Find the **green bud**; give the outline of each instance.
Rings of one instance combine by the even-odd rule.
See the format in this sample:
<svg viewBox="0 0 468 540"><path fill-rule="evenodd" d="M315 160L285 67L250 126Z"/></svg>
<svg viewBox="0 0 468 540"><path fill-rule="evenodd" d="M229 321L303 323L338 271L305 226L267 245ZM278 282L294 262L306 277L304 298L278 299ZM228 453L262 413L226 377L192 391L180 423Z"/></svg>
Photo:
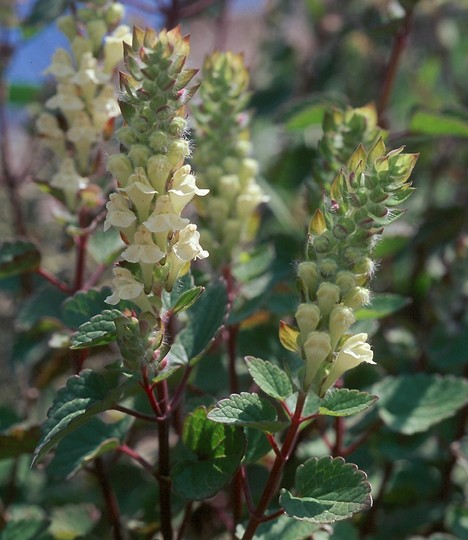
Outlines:
<svg viewBox="0 0 468 540"><path fill-rule="evenodd" d="M222 165L222 166L227 173L229 173L234 174L238 172L240 167L240 163L239 159L232 157L228 157L223 160Z"/></svg>
<svg viewBox="0 0 468 540"><path fill-rule="evenodd" d="M125 126L119 129L118 129L116 133L119 141L127 147L129 147L137 142L137 137L135 131L129 126Z"/></svg>
<svg viewBox="0 0 468 540"><path fill-rule="evenodd" d="M356 226L353 220L349 218L340 218L337 223L333 227L333 235L339 240L345 240L348 236L354 232Z"/></svg>
<svg viewBox="0 0 468 540"><path fill-rule="evenodd" d="M151 150L146 146L142 144L136 143L138 144L133 144L130 148L128 152L128 156L131 160L135 168L136 167L146 167L148 161L152 154Z"/></svg>
<svg viewBox="0 0 468 540"><path fill-rule="evenodd" d="M168 140L168 136L162 131L156 131L152 132L149 138L149 146L155 151L159 153L163 153L167 150Z"/></svg>
<svg viewBox="0 0 468 540"><path fill-rule="evenodd" d="M148 178L155 189L160 195L166 191L166 183L172 170L172 165L166 156L162 154L151 156L147 163L147 174Z"/></svg>
<svg viewBox="0 0 468 540"><path fill-rule="evenodd" d="M369 197L371 201L375 203L379 203L383 202L388 199L389 195L383 191L380 187L376 187L369 193Z"/></svg>
<svg viewBox="0 0 468 540"><path fill-rule="evenodd" d="M112 27L118 24L122 19L125 13L125 9L123 5L119 3L113 2L107 9L105 13L105 20L108 26Z"/></svg>
<svg viewBox="0 0 468 540"><path fill-rule="evenodd" d="M318 304L321 310L324 315L328 315L333 308L339 303L340 297L340 288L336 285L332 283L328 282L322 282L319 287L317 293L317 298Z"/></svg>
<svg viewBox="0 0 468 540"><path fill-rule="evenodd" d="M186 140L177 140L172 143L167 152L167 156L173 167L177 168L182 165L186 157L190 156L190 151L189 142Z"/></svg>
<svg viewBox="0 0 468 540"><path fill-rule="evenodd" d="M353 273L348 271L340 271L337 275L335 282L340 289L341 294L344 295L348 293L351 289L355 287L356 283L355 278Z"/></svg>
<svg viewBox="0 0 468 540"><path fill-rule="evenodd" d="M329 327L332 349L335 349L339 341L345 333L355 321L355 317L352 309L341 305L339 305L332 309L329 320Z"/></svg>
<svg viewBox="0 0 468 540"><path fill-rule="evenodd" d="M369 276L373 275L375 269L375 265L371 258L367 258L369 257L364 257L356 262L354 265L353 270L356 274L366 274L364 275Z"/></svg>
<svg viewBox="0 0 468 540"><path fill-rule="evenodd" d="M334 276L338 269L338 266L335 260L328 258L326 258L321 261L319 265L320 273L324 278Z"/></svg>
<svg viewBox="0 0 468 540"><path fill-rule="evenodd" d="M187 127L187 121L183 118L179 116L175 116L177 117L173 118L169 126L169 133L174 136L181 137L185 131Z"/></svg>
<svg viewBox="0 0 468 540"><path fill-rule="evenodd" d="M332 350L331 345L330 336L325 332L314 331L310 333L304 344L304 350L306 365L304 383L305 390L309 388L313 381L315 376L323 363Z"/></svg>
<svg viewBox="0 0 468 540"><path fill-rule="evenodd" d="M315 295L317 288L319 280L319 274L318 269L316 263L310 261L306 261L299 264L297 274L298 272L298 277L301 283L304 294L307 298L313 299Z"/></svg>
<svg viewBox="0 0 468 540"><path fill-rule="evenodd" d="M106 23L102 19L95 20L97 19L87 22L86 26L88 34L93 46L93 51L98 51L102 44L102 40L108 31Z"/></svg>
<svg viewBox="0 0 468 540"><path fill-rule="evenodd" d="M313 247L317 253L327 253L332 250L333 244L331 233L329 231L325 231L325 232L317 236L313 240Z"/></svg>
<svg viewBox="0 0 468 540"><path fill-rule="evenodd" d="M71 15L65 15L57 18L57 25L61 32L65 34L69 41L71 41L76 37L77 33L77 28L75 20Z"/></svg>
<svg viewBox="0 0 468 540"><path fill-rule="evenodd" d="M367 194L367 190L364 188L360 188L355 191L356 192L351 192L349 198L351 205L355 207L356 208L360 208L364 206L367 202L368 198Z"/></svg>
<svg viewBox="0 0 468 540"><path fill-rule="evenodd" d="M354 310L359 309L370 302L370 294L369 290L362 287L354 287L343 299L343 303L347 306Z"/></svg>
<svg viewBox="0 0 468 540"><path fill-rule="evenodd" d="M127 181L129 177L133 172L133 167L132 163L128 157L123 154L114 154L109 157L107 163L107 169L119 183L120 185L125 186Z"/></svg>
<svg viewBox="0 0 468 540"><path fill-rule="evenodd" d="M320 311L319 307L315 304L307 303L301 303L296 312L295 317L299 327L301 333L303 337L303 341L305 341L310 333L316 329L320 320Z"/></svg>

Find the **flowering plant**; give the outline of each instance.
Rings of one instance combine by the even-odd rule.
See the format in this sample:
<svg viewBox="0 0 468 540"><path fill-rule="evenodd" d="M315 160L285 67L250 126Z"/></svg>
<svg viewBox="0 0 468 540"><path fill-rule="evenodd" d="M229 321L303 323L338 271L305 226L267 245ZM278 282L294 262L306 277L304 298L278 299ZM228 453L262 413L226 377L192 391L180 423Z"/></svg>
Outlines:
<svg viewBox="0 0 468 540"><path fill-rule="evenodd" d="M278 41L266 48L263 64L249 71L243 54L220 51L207 55L199 72L191 66L191 42L174 23L204 6L192 1L159 4L168 29L158 31L120 24L126 14L119 2L63 2L57 24L69 44L57 49L46 72L50 86L33 124L37 146L27 174L15 173L7 136L2 143L2 173L12 207L17 239L0 244L0 287L18 300L12 363L25 404L0 407L0 539L34 540L76 538L265 540L419 538L439 530L464 537L466 453L465 420L468 384L463 375L463 355L451 344L451 369L436 371L446 353L437 340L440 333L462 336L467 323L464 304L467 244L459 212L453 211L458 240L438 259L428 246L437 241L434 229L425 229L420 195L430 153L418 138L433 136L426 112L414 113L406 134L396 132L389 99L417 2L400 2L399 18L380 5L375 11L398 28L381 88L354 95L346 53L360 51L371 37L349 34L339 65L349 77L349 101L329 92L298 97L309 70L292 68L289 54ZM19 189L21 176L36 180L28 189L52 219L39 218L54 234L30 227L21 210L31 195ZM314 35L328 47L327 35L340 19L320 1L308 7L320 23ZM31 33L51 20L51 0L37 0L23 27ZM438 131L466 136L461 116L440 112ZM446 268L442 289L422 271L421 252L428 254L435 269ZM278 33L289 2L271 5L267 20ZM431 495L417 494L421 509L405 521L405 511L420 485ZM16 24L12 4L0 5L2 25ZM218 17L219 40L227 14L216 1L210 8ZM339 83L317 62L325 87ZM435 338L421 333L430 317ZM282 94L268 102L268 85ZM422 291L438 300L433 304L422 300ZM370 102L353 109L348 102ZM455 184L459 166L449 176ZM410 218L400 221L408 205Z"/></svg>

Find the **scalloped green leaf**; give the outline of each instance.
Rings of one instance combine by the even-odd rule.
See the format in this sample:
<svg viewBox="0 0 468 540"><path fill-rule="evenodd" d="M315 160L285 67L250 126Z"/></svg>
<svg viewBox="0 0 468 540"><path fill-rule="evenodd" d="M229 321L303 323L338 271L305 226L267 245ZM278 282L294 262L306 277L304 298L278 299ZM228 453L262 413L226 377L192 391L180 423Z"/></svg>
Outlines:
<svg viewBox="0 0 468 540"><path fill-rule="evenodd" d="M421 374L405 375L397 377L387 377L374 386L373 390L380 398L378 402L379 415L388 427L395 431L408 435L425 431L439 422L452 416L463 406L468 402L468 380L451 376Z"/></svg>
<svg viewBox="0 0 468 540"><path fill-rule="evenodd" d="M41 436L41 431L39 426L33 426L13 425L7 430L1 433L0 434L0 460L10 458L16 457L22 454L32 454Z"/></svg>
<svg viewBox="0 0 468 540"><path fill-rule="evenodd" d="M97 457L116 448L122 441L133 419L130 417L126 417L119 422L107 423L96 417L91 419L86 424L78 428L58 443L53 458L47 468L48 474L55 480L63 480L68 479L74 475L79 469Z"/></svg>
<svg viewBox="0 0 468 540"><path fill-rule="evenodd" d="M188 320L186 325L176 338L176 343L180 343L184 348L190 361L193 362L197 361L209 347L220 329L223 325L227 316L228 302L226 286L223 281L218 281L206 287L205 291L198 301L187 310L187 316Z"/></svg>
<svg viewBox="0 0 468 540"><path fill-rule="evenodd" d="M79 291L65 301L62 306L62 311L65 324L71 328L77 328L87 322L93 317L100 314L105 310L109 310L109 305L105 303L105 300L112 292L110 287L103 287L101 290L91 289L84 291Z"/></svg>
<svg viewBox="0 0 468 540"><path fill-rule="evenodd" d="M360 413L365 410L378 400L378 396L372 395L366 392L361 392L355 389L339 388L332 388L325 394L324 398L322 398L319 410L319 414L330 416L349 416Z"/></svg>
<svg viewBox="0 0 468 540"><path fill-rule="evenodd" d="M396 312L405 307L411 303L411 299L397 294L386 294L375 294L373 297L370 305L360 309L356 313L356 319L358 320L383 318Z"/></svg>
<svg viewBox="0 0 468 540"><path fill-rule="evenodd" d="M57 321L62 321L62 315L61 307L64 300L69 296L64 292L48 283L45 283L23 302L18 313L17 320L18 326L23 330L29 330L42 320L47 319L53 319Z"/></svg>
<svg viewBox="0 0 468 540"><path fill-rule="evenodd" d="M311 538L314 532L318 532L322 526L318 524L308 523L309 522L295 520L287 516L283 515L276 519L262 524L257 529L255 533L255 540L305 540ZM239 525L236 530L236 534L238 538L242 537L245 531L245 526Z"/></svg>
<svg viewBox="0 0 468 540"><path fill-rule="evenodd" d="M99 314L94 316L88 321L83 324L79 327L78 331L73 334L71 338L71 349L83 349L98 346L106 345L117 340L117 332L114 320L123 315L119 310L113 309L110 310L105 310Z"/></svg>
<svg viewBox="0 0 468 540"><path fill-rule="evenodd" d="M33 513L29 515L28 508L24 508L19 512L15 512L16 508L13 508L14 515L10 517L3 528L0 533L0 540L37 540L48 527L49 523L47 519ZM10 515L13 509L9 508L9 513Z"/></svg>
<svg viewBox="0 0 468 540"><path fill-rule="evenodd" d="M115 228L111 228L106 231L96 231L90 238L88 245L88 249L89 253L95 260L98 264L111 265L116 260L125 246L124 242L122 240L119 232Z"/></svg>
<svg viewBox="0 0 468 540"><path fill-rule="evenodd" d="M4 242L0 244L0 278L5 278L11 276L18 275L27 272L32 272L38 269L40 265L41 257L40 253L34 244L27 241L19 240L14 242Z"/></svg>
<svg viewBox="0 0 468 540"><path fill-rule="evenodd" d="M109 409L112 405L120 400L136 383L132 381L127 381L119 385L118 380L118 373L112 372L104 375L90 370L84 370L79 375L75 375L69 378L65 386L58 390L54 401L47 414L47 418L42 427L43 434L33 456L32 467L39 460L62 439L67 435L87 422L97 414Z"/></svg>
<svg viewBox="0 0 468 540"><path fill-rule="evenodd" d="M245 438L241 429L231 426L220 424L207 418L207 411L205 407L200 407L187 417L184 425L183 440L186 447L191 453L190 457L176 464L172 470L172 487L177 494L186 499L193 500L203 500L216 494L230 481L240 465L245 449Z"/></svg>
<svg viewBox="0 0 468 540"><path fill-rule="evenodd" d="M326 456L319 459L313 457L297 468L295 484L297 495L292 495L288 490L282 489L280 497L280 504L288 516L301 520L314 523L332 523L339 520L347 519L356 513L369 509L372 504L371 487L364 472L358 469L356 465L347 463L340 457L333 458Z"/></svg>
<svg viewBox="0 0 468 540"><path fill-rule="evenodd" d="M267 432L275 432L281 430L287 425L286 422L278 420L277 412L271 403L254 393L241 392L240 394L231 394L231 396L218 402L217 406L209 412L208 418L216 422L235 425L255 428Z"/></svg>
<svg viewBox="0 0 468 540"><path fill-rule="evenodd" d="M250 356L245 358L248 369L253 379L260 389L264 391L268 395L279 400L283 400L293 394L294 390L291 382L287 374L277 366L267 361Z"/></svg>

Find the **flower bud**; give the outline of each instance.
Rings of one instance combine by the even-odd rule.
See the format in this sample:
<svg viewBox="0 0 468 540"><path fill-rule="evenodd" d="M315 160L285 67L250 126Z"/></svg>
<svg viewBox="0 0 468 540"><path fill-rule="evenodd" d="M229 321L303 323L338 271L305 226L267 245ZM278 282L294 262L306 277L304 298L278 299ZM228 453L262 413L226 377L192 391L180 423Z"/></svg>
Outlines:
<svg viewBox="0 0 468 540"><path fill-rule="evenodd" d="M149 146L155 151L159 153L163 153L166 151L168 143L168 136L162 131L156 131L152 132L149 138Z"/></svg>
<svg viewBox="0 0 468 540"><path fill-rule="evenodd" d="M324 278L328 278L334 275L338 269L338 266L335 260L328 258L322 260L319 264L320 273Z"/></svg>
<svg viewBox="0 0 468 540"><path fill-rule="evenodd" d="M307 303L301 303L296 312L295 317L299 327L300 331L304 338L304 341L308 336L308 335L316 329L320 320L320 311L319 307L315 304Z"/></svg>
<svg viewBox="0 0 468 540"><path fill-rule="evenodd" d="M128 156L132 162L135 167L146 167L148 161L152 154L151 150L146 146L138 143L131 146L128 152Z"/></svg>
<svg viewBox="0 0 468 540"><path fill-rule="evenodd" d="M367 305L370 301L370 294L369 290L362 287L354 287L343 299L343 303L347 306L354 310L360 309L362 306Z"/></svg>
<svg viewBox="0 0 468 540"><path fill-rule="evenodd" d="M118 129L116 133L118 138L121 143L128 147L129 147L137 142L137 137L135 131L129 126L125 126L119 129Z"/></svg>
<svg viewBox="0 0 468 540"><path fill-rule="evenodd" d="M150 157L147 163L147 175L153 186L160 194L164 193L166 188L166 182L172 169L172 166L168 158L165 155L160 154Z"/></svg>
<svg viewBox="0 0 468 540"><path fill-rule="evenodd" d="M314 331L310 333L304 344L304 349L306 364L304 383L306 389L310 387L316 374L324 361L331 352L330 336L325 332Z"/></svg>
<svg viewBox="0 0 468 540"><path fill-rule="evenodd" d="M323 314L326 315L332 310L335 305L339 303L340 295L340 290L338 286L332 283L328 282L322 282L319 287L317 294L317 298L318 304Z"/></svg>
<svg viewBox="0 0 468 540"><path fill-rule="evenodd" d="M82 36L78 35L71 41L71 47L75 58L78 62L86 53L92 53L92 44L91 40L85 38Z"/></svg>
<svg viewBox="0 0 468 540"><path fill-rule="evenodd" d="M330 231L326 231L321 234L317 236L313 239L313 247L317 253L328 253L331 249L333 244L330 235Z"/></svg>
<svg viewBox="0 0 468 540"><path fill-rule="evenodd" d="M340 305L332 309L330 314L329 327L332 349L334 349L343 335L355 321L355 317L351 308Z"/></svg>
<svg viewBox="0 0 468 540"><path fill-rule="evenodd" d="M190 151L189 142L186 140L178 140L173 142L168 150L167 154L167 158L168 158L173 167L178 167L182 165L186 157L190 155Z"/></svg>
<svg viewBox="0 0 468 540"><path fill-rule="evenodd" d="M87 23L86 26L88 33L90 39L92 43L94 51L98 51L101 46L103 38L107 33L108 29L106 24L103 20L99 19L95 19Z"/></svg>
<svg viewBox="0 0 468 540"><path fill-rule="evenodd" d="M356 285L355 278L353 273L348 271L340 271L337 275L335 282L340 289L341 294L344 295L348 293Z"/></svg>
<svg viewBox="0 0 468 540"><path fill-rule="evenodd" d="M342 240L346 239L349 235L353 233L356 228L356 226L353 220L348 218L342 218L334 225L333 230L333 234L337 239Z"/></svg>
<svg viewBox="0 0 468 540"><path fill-rule="evenodd" d="M183 118L179 116L177 116L171 120L169 127L169 133L174 136L181 137L185 131L187 127L187 121Z"/></svg>
<svg viewBox="0 0 468 540"><path fill-rule="evenodd" d="M357 274L363 274L367 276L372 276L375 269L375 265L373 261L368 257L364 257L355 263L353 268L353 272Z"/></svg>
<svg viewBox="0 0 468 540"><path fill-rule="evenodd" d="M107 169L113 176L121 185L125 186L127 181L129 177L133 172L133 166L129 158L123 154L114 154L109 157L107 163Z"/></svg>
<svg viewBox="0 0 468 540"><path fill-rule="evenodd" d="M65 15L57 18L57 25L61 32L65 34L69 41L71 41L76 37L77 33L77 29L75 19L70 15Z"/></svg>
<svg viewBox="0 0 468 540"><path fill-rule="evenodd" d="M297 273L301 283L305 296L312 300L314 298L317 288L319 280L319 276L318 269L316 263L310 261L306 261L299 264Z"/></svg>
<svg viewBox="0 0 468 540"><path fill-rule="evenodd" d="M240 164L239 160L233 157L228 157L223 160L222 165L225 171L228 173L234 174L238 172Z"/></svg>
<svg viewBox="0 0 468 540"><path fill-rule="evenodd" d="M106 23L110 26L114 26L118 24L123 17L125 13L125 9L123 5L119 3L113 2L107 9L105 13L105 17Z"/></svg>

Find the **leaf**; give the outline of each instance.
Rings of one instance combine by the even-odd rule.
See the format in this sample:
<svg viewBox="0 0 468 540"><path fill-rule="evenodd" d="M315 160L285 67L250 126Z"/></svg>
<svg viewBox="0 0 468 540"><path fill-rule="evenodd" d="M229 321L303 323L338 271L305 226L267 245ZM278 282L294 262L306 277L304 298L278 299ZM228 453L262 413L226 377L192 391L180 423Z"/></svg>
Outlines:
<svg viewBox="0 0 468 540"><path fill-rule="evenodd" d="M69 328L77 328L90 320L94 316L100 314L105 310L109 309L109 305L105 303L105 299L112 293L110 287L105 287L99 290L91 289L84 291L79 291L65 301L62 306L62 310L64 321Z"/></svg>
<svg viewBox="0 0 468 540"><path fill-rule="evenodd" d="M176 315L189 308L195 303L203 292L205 288L198 286L184 292L177 300L175 304L171 307L171 311Z"/></svg>
<svg viewBox="0 0 468 540"><path fill-rule="evenodd" d="M184 348L181 344L176 342L171 346L170 350L163 360L164 368L160 366L155 377L152 380L153 383L159 382L169 377L176 371L181 367L188 364L188 360L187 353Z"/></svg>
<svg viewBox="0 0 468 540"><path fill-rule="evenodd" d="M280 504L288 515L296 519L316 523L331 523L351 517L355 513L371 508L372 502L370 493L371 487L364 472L359 470L356 465L347 463L340 457L332 458L328 456L318 459L313 457L297 468L295 485L298 496L294 496L284 488L280 496Z"/></svg>
<svg viewBox="0 0 468 540"><path fill-rule="evenodd" d="M370 305L356 311L356 320L373 319L378 319L383 318L398 311L411 303L411 299L410 298L395 294L375 294L373 297Z"/></svg>
<svg viewBox="0 0 468 540"><path fill-rule="evenodd" d="M224 281L219 281L206 287L205 291L198 301L191 308L187 310L188 323L178 335L175 342L181 344L187 352L187 356L192 363L200 358L208 348L222 326L225 320L227 312L228 302L226 287Z"/></svg>
<svg viewBox="0 0 468 540"><path fill-rule="evenodd" d="M14 242L4 242L0 244L0 278L3 278L37 270L40 266L41 256L39 251L33 243L26 241L19 240Z"/></svg>
<svg viewBox="0 0 468 540"><path fill-rule="evenodd" d="M17 425L9 428L7 431L0 433L0 459L4 459L16 457L22 454L32 454L40 438L41 434L40 427L36 426L27 427L25 426Z"/></svg>
<svg viewBox="0 0 468 540"><path fill-rule="evenodd" d="M71 338L71 349L83 349L91 347L106 345L116 340L117 336L116 326L114 322L118 317L122 317L122 313L118 310L113 309L109 310L105 310L101 313L92 317L89 321L83 324L79 327L78 331L73 334Z"/></svg>
<svg viewBox="0 0 468 540"><path fill-rule="evenodd" d="M282 400L287 398L294 392L291 381L286 373L278 367L270 362L249 356L245 358L250 373L253 379L260 389L270 396L276 399Z"/></svg>
<svg viewBox="0 0 468 540"><path fill-rule="evenodd" d="M278 419L276 410L271 403L254 393L241 392L241 394L231 394L231 396L218 402L217 406L209 412L208 416L211 420L225 424L230 424L255 428L267 432L273 432L278 431L284 428L286 424Z"/></svg>
<svg viewBox="0 0 468 540"><path fill-rule="evenodd" d="M40 99L41 90L39 86L35 86L30 84L16 83L9 85L8 99L11 104L23 106L39 101Z"/></svg>
<svg viewBox="0 0 468 540"><path fill-rule="evenodd" d="M162 305L165 310L171 310L178 301L183 294L187 291L194 288L194 279L191 273L188 272L181 277L177 279L170 293L164 290L162 293Z"/></svg>
<svg viewBox="0 0 468 540"><path fill-rule="evenodd" d="M252 428L244 428L244 433L247 439L246 450L243 460L243 464L253 464L257 462L272 450L269 440L263 432Z"/></svg>
<svg viewBox="0 0 468 540"><path fill-rule="evenodd" d="M4 527L0 532L0 540L37 540L40 536L47 528L49 524L45 517L41 518L40 516L32 515L28 515L27 509L23 509L22 515L15 515L9 519ZM11 513L11 509L9 509L9 513Z"/></svg>
<svg viewBox="0 0 468 540"><path fill-rule="evenodd" d="M19 327L24 330L28 330L35 326L41 319L54 319L58 321L62 321L62 315L61 306L64 300L69 297L66 293L47 283L46 283L25 301L23 303L19 311L17 318L17 323Z"/></svg>
<svg viewBox="0 0 468 540"><path fill-rule="evenodd" d="M48 474L55 480L63 480L68 479L72 476L83 466L92 460L101 455L112 450L118 446L125 435L130 424L134 420L130 417L126 417L119 422L107 423L98 418L92 418L84 425L78 428L58 443L54 456L47 468Z"/></svg>
<svg viewBox="0 0 468 540"><path fill-rule="evenodd" d="M395 377L387 377L373 387L373 391L380 397L378 404L379 415L389 428L395 431L409 435L424 431L443 420L454 415L458 409L468 402L468 381L451 376L445 376L420 374Z"/></svg>
<svg viewBox="0 0 468 540"><path fill-rule="evenodd" d="M115 228L111 228L106 231L97 231L91 236L88 245L89 253L95 260L98 264L111 265L118 257L125 245L120 236L120 234Z"/></svg>
<svg viewBox="0 0 468 540"><path fill-rule="evenodd" d="M55 539L64 540L73 540L79 538L87 537L88 534L93 528L100 516L100 512L94 505L83 503L81 504L66 504L52 509L51 514L51 522L49 530Z"/></svg>
<svg viewBox="0 0 468 540"><path fill-rule="evenodd" d="M468 121L461 117L457 117L452 114L431 111L417 110L411 119L409 129L414 133L440 137L443 136L468 137Z"/></svg>
<svg viewBox="0 0 468 540"><path fill-rule="evenodd" d="M280 321L279 335L279 339L284 348L293 352L298 352L299 350L297 343L297 338L300 332L283 321Z"/></svg>
<svg viewBox="0 0 468 540"><path fill-rule="evenodd" d="M320 404L319 413L323 415L332 416L350 416L356 414L365 410L378 400L378 396L372 395L365 392L361 392L357 390L352 390L345 388L331 388L325 395Z"/></svg>
<svg viewBox="0 0 468 540"><path fill-rule="evenodd" d="M192 457L176 464L172 470L173 488L176 493L186 499L193 500L201 500L211 497L221 490L232 478L239 466L245 450L245 437L240 429L211 421L207 416L207 412L204 407L200 407L187 417L184 425L183 440L186 446L192 452Z"/></svg>
<svg viewBox="0 0 468 540"><path fill-rule="evenodd" d="M118 385L117 373L106 373L107 377L90 370L84 370L78 375L74 375L67 380L66 386L59 389L52 405L47 414L47 418L43 425L43 434L33 456L32 467L39 460L64 437L88 421L97 414L107 410L123 396L134 383L128 382Z"/></svg>
<svg viewBox="0 0 468 540"><path fill-rule="evenodd" d="M295 520L287 516L283 515L277 519L261 524L257 529L255 533L255 540L305 540L311 538L315 538L312 533L319 531L321 527L321 525ZM236 537L241 538L245 531L245 527L239 525L236 530Z"/></svg>

